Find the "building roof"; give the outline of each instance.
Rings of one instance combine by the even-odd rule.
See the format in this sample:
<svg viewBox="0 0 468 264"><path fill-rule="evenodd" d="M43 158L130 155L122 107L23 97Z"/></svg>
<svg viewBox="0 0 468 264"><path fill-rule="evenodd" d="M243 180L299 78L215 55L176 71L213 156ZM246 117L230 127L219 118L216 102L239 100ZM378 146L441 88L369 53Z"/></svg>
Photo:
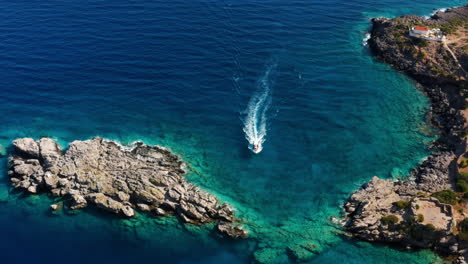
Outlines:
<svg viewBox="0 0 468 264"><path fill-rule="evenodd" d="M416 27L415 25L414 30L424 31L428 31L429 29L425 27L417 26Z"/></svg>

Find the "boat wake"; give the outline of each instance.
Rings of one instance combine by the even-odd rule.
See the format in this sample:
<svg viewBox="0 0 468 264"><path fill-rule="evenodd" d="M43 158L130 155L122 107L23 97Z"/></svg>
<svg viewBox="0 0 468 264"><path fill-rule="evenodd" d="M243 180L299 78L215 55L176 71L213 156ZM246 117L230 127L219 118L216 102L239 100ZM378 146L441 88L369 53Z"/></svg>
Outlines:
<svg viewBox="0 0 468 264"><path fill-rule="evenodd" d="M268 66L265 72L257 82L257 90L253 96L249 100L247 107L245 111L243 120L244 126L243 130L246 138L249 144L249 149L256 153L256 154L261 152L263 148L263 144L266 140L267 128L267 115L271 102L271 90L273 82L273 73L276 67L276 63Z"/></svg>

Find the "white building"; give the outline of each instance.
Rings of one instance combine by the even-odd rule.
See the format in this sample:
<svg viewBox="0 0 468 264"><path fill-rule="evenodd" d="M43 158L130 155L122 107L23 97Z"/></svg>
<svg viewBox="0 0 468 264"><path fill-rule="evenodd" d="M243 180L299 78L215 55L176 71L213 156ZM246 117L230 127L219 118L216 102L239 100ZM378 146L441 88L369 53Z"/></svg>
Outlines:
<svg viewBox="0 0 468 264"><path fill-rule="evenodd" d="M437 28L432 29L426 28L428 27L415 26L409 30L409 34L410 36L424 39L434 41L445 41L446 37L442 34L441 30Z"/></svg>

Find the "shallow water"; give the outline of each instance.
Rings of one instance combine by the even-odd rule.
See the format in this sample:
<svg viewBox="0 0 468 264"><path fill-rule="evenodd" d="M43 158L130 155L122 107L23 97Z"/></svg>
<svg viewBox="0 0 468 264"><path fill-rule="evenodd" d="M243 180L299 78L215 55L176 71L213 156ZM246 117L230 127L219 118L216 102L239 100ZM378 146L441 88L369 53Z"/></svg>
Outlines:
<svg viewBox="0 0 468 264"><path fill-rule="evenodd" d="M234 205L252 235L248 241L231 241L219 238L209 227L182 226L174 218L154 219L142 215L132 220L121 220L90 209L77 214L65 211L53 216L49 211L52 198L8 193L7 183L0 192L0 199L8 201L0 204L0 247L5 263L60 263L64 262L119 263L134 261L157 261L167 263L248 263L253 255L269 262L288 262L286 248L306 243L313 243L319 253L309 263L430 263L440 260L428 251L408 252L339 237L340 228L329 221L332 216L341 216L341 204L355 189L375 175L383 177L402 177L428 154L427 145L434 137L424 119L429 102L407 77L374 60L362 44L371 17L407 14L428 15L436 8L462 5L468 1L342 1L201 1L46 1L41 2L17 1L1 4L0 19L0 113L0 143L6 149L13 138L51 136L65 146L71 141L99 136L120 141L124 144L137 140L168 146L185 159L192 168L190 179ZM268 99L270 103L264 119L267 128L262 153L255 155L250 150L243 130L250 99L260 90L265 75L269 86ZM264 75L275 64L274 74ZM6 168L2 168L2 176L6 184Z"/></svg>

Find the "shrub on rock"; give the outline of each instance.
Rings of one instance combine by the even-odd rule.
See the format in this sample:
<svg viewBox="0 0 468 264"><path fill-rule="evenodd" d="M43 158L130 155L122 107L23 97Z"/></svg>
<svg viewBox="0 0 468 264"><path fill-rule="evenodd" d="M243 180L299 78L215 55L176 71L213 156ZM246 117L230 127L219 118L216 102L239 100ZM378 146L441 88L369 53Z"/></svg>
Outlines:
<svg viewBox="0 0 468 264"><path fill-rule="evenodd" d="M458 178L459 180L463 180L468 182L468 172L459 172L459 176Z"/></svg>
<svg viewBox="0 0 468 264"><path fill-rule="evenodd" d="M458 179L456 183L456 187L458 191L463 192L467 192L468 190L468 182L467 182L464 180Z"/></svg>
<svg viewBox="0 0 468 264"><path fill-rule="evenodd" d="M430 223L429 223L425 225L422 225L418 224L410 226L410 233L412 238L421 241L434 241L438 239L436 238L439 238L441 234L436 229L434 225Z"/></svg>
<svg viewBox="0 0 468 264"><path fill-rule="evenodd" d="M420 214L418 214L417 217L417 221L421 223L422 222L424 222L424 215Z"/></svg>
<svg viewBox="0 0 468 264"><path fill-rule="evenodd" d="M440 202L448 204L453 205L456 203L457 199L457 197L455 193L451 190L445 190L437 192L436 192L432 194L432 198L433 197L437 198Z"/></svg>
<svg viewBox="0 0 468 264"><path fill-rule="evenodd" d="M458 233L459 238L466 241L467 239L468 241L468 218L464 218L463 220L459 222L457 228L458 226L459 235Z"/></svg>
<svg viewBox="0 0 468 264"><path fill-rule="evenodd" d="M461 161L459 165L462 169L463 168L468 167L468 159L465 159L461 160Z"/></svg>
<svg viewBox="0 0 468 264"><path fill-rule="evenodd" d="M381 223L385 225L389 225L398 223L399 220L397 216L395 215L390 215L386 216L383 216L381 219Z"/></svg>
<svg viewBox="0 0 468 264"><path fill-rule="evenodd" d="M409 207L411 202L409 201L404 200L400 200L395 202L392 204L401 209L404 209Z"/></svg>

